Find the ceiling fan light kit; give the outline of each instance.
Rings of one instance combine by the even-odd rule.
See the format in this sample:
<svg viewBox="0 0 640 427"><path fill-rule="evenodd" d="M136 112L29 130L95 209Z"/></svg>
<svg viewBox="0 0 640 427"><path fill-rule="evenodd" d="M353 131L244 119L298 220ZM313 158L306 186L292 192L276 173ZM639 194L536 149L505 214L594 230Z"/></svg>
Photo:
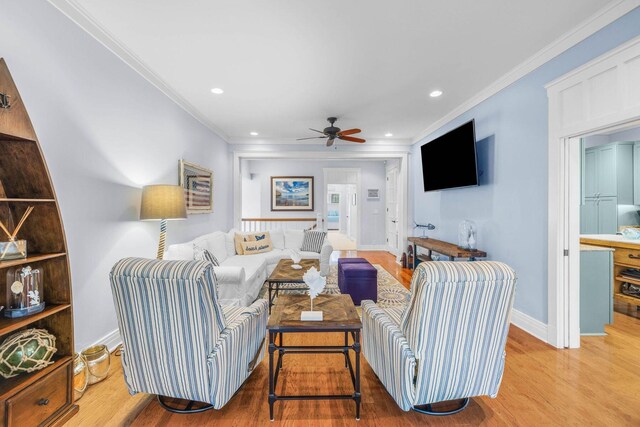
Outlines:
<svg viewBox="0 0 640 427"><path fill-rule="evenodd" d="M361 132L361 130L356 128L342 131L339 127L333 126L338 119L335 117L330 117L326 119L330 124L330 126L323 129L322 131L311 128L308 129L321 134L323 136L318 136L302 138L298 138L297 140L322 139L327 138L326 146L331 147L334 143L336 139L352 142L361 143L367 142L365 139L349 136L350 135L356 134Z"/></svg>

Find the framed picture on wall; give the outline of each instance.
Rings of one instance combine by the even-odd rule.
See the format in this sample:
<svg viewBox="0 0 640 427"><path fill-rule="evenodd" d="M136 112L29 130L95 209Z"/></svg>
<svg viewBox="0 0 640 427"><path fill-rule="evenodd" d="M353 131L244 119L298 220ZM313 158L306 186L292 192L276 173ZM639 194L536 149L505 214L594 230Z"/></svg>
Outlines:
<svg viewBox="0 0 640 427"><path fill-rule="evenodd" d="M271 211L314 211L314 177L291 177L271 176Z"/></svg>
<svg viewBox="0 0 640 427"><path fill-rule="evenodd" d="M179 162L179 183L183 188L185 196L185 201L188 214L213 213L213 172L210 170L190 162L185 161L181 159Z"/></svg>

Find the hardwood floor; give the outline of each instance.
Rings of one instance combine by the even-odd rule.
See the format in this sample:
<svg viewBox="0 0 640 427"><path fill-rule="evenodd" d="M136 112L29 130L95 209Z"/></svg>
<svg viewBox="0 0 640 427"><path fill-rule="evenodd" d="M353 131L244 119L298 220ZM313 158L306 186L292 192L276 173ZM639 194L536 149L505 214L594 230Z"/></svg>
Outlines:
<svg viewBox="0 0 640 427"><path fill-rule="evenodd" d="M140 404L135 399L146 405L148 397L128 396L120 369L119 360L115 360L113 373L107 380L91 389L80 402L80 413L67 425L128 425L134 416L133 426L176 426L199 425L247 426L262 425L291 426L348 426L492 425L640 425L640 412L637 408L640 390L640 319L616 312L614 324L607 327L607 337L583 337L582 348L574 350L557 350L515 327L511 326L507 347L506 367L499 395L494 399L486 397L473 398L467 409L459 414L447 417L433 417L400 410L375 376L363 357L362 386L362 419L357 423L354 418L354 403L344 401L307 401L277 402L275 408L276 422L270 423L268 419L268 364L265 358L237 394L222 410L193 415L177 415L164 411L154 399L135 417ZM286 355L279 385L291 393L347 393L352 385L339 355ZM390 255L382 252L349 252L338 256L362 256L382 266L408 288L411 272L400 267ZM300 343L310 344L332 340L339 343L341 337L325 334L315 336L303 335L290 338Z"/></svg>

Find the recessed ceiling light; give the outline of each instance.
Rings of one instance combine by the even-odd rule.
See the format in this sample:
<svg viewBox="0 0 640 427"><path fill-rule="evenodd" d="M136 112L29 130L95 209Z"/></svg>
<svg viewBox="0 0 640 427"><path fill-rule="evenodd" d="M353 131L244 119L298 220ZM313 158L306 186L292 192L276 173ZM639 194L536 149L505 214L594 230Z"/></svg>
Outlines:
<svg viewBox="0 0 640 427"><path fill-rule="evenodd" d="M220 88L213 88L212 87L211 92L215 94L220 94L224 93L224 90Z"/></svg>
<svg viewBox="0 0 640 427"><path fill-rule="evenodd" d="M257 136L259 135L258 132L253 131L249 133L251 134L249 135L253 136Z"/></svg>
<svg viewBox="0 0 640 427"><path fill-rule="evenodd" d="M435 90L430 93L430 97L434 97L433 98L441 96L443 93L443 91L439 90Z"/></svg>
<svg viewBox="0 0 640 427"><path fill-rule="evenodd" d="M391 133L387 133L386 132L385 137L391 137L394 135Z"/></svg>

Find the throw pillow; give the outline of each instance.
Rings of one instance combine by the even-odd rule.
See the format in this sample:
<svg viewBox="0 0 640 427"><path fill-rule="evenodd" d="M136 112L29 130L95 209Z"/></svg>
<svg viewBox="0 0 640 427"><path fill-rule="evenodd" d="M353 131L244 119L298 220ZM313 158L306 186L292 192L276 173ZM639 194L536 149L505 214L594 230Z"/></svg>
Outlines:
<svg viewBox="0 0 640 427"><path fill-rule="evenodd" d="M210 251L195 244L193 245L194 252L194 260L207 261L211 262L215 267L220 265L217 259Z"/></svg>
<svg viewBox="0 0 640 427"><path fill-rule="evenodd" d="M248 235L243 235L239 233L235 233L235 239L234 237L235 247L236 252L239 256L244 254L243 250L242 243L248 241Z"/></svg>
<svg viewBox="0 0 640 427"><path fill-rule="evenodd" d="M327 233L322 231L312 231L308 230L304 232L304 237L300 251L315 252L320 253Z"/></svg>
<svg viewBox="0 0 640 427"><path fill-rule="evenodd" d="M244 235L236 233L235 238L236 253L240 255L245 255L266 252L273 250L273 246L269 232L258 232ZM251 248L247 251L247 247ZM254 243L260 243L257 245ZM259 247L261 249L255 249Z"/></svg>
<svg viewBox="0 0 640 427"><path fill-rule="evenodd" d="M269 240L253 241L249 241L241 243L244 255L257 254L272 251L273 249L270 238Z"/></svg>

